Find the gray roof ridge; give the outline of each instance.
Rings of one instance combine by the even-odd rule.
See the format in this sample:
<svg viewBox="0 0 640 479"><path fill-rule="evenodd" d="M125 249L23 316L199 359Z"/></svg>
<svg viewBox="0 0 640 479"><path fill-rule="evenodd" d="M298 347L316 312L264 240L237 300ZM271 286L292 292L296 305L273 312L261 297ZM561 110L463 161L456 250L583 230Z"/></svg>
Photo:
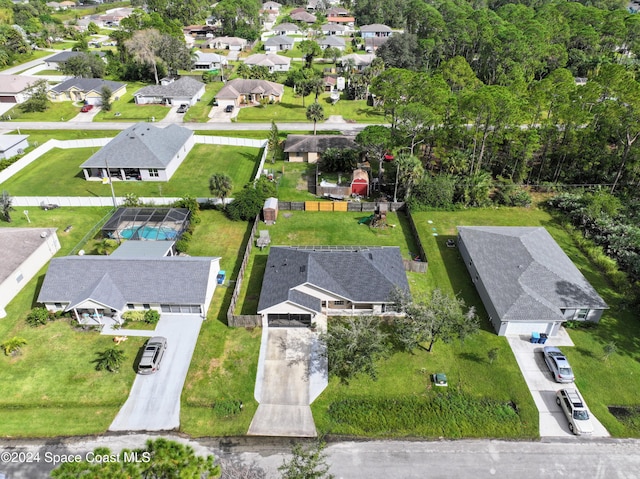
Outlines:
<svg viewBox="0 0 640 479"><path fill-rule="evenodd" d="M72 309L82 301L91 300L104 304L104 302L98 299L100 290L105 284L114 289L123 297L122 293L111 278L108 272L106 272L90 287L85 289L76 296L73 301L70 302L67 310ZM116 308L120 305L115 305L105 304L105 306Z"/></svg>

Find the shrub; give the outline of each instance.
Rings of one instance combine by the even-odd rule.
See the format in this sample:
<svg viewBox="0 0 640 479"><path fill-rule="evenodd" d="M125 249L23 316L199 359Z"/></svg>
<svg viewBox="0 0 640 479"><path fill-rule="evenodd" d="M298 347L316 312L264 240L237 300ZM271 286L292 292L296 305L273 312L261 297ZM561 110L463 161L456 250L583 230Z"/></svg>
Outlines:
<svg viewBox="0 0 640 479"><path fill-rule="evenodd" d="M158 311L152 309L148 309L144 314L144 321L149 324L157 324L160 318L160 315Z"/></svg>
<svg viewBox="0 0 640 479"><path fill-rule="evenodd" d="M232 202L226 207L226 213L229 218L234 221L244 220L247 221L256 217L262 209L265 198L257 190L252 187L247 187L237 194Z"/></svg>
<svg viewBox="0 0 640 479"><path fill-rule="evenodd" d="M221 399L213 403L213 408L214 414L218 417L227 417L232 416L238 414L242 411L243 407L242 401L235 399Z"/></svg>
<svg viewBox="0 0 640 479"><path fill-rule="evenodd" d="M14 336L14 337L4 342L0 346L4 351L5 355L15 355L19 354L22 347L28 343L23 337Z"/></svg>
<svg viewBox="0 0 640 479"><path fill-rule="evenodd" d="M53 320L52 316L46 308L35 308L27 315L26 321L30 326L35 327L42 325L45 325L48 321Z"/></svg>
<svg viewBox="0 0 640 479"><path fill-rule="evenodd" d="M179 239L175 244L175 247L178 253L184 253L188 250L189 242L183 239Z"/></svg>
<svg viewBox="0 0 640 479"><path fill-rule="evenodd" d="M145 315L146 311L126 311L126 312L122 314L122 319L126 321L137 322L146 320L145 319Z"/></svg>

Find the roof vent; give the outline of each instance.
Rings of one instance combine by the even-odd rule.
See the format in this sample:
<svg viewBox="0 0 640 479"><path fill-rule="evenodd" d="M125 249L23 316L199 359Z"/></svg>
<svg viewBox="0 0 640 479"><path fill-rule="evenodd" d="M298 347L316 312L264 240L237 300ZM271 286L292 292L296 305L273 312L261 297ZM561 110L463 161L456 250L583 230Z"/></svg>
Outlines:
<svg viewBox="0 0 640 479"><path fill-rule="evenodd" d="M300 267L300 272L303 273L306 271L306 267L307 266L303 265L301 266Z"/></svg>
<svg viewBox="0 0 640 479"><path fill-rule="evenodd" d="M48 236L48 232L44 231L43 230L40 234L41 239L42 238L46 238Z"/></svg>
<svg viewBox="0 0 640 479"><path fill-rule="evenodd" d="M373 259L372 253L369 253L368 255L370 260L374 260Z"/></svg>

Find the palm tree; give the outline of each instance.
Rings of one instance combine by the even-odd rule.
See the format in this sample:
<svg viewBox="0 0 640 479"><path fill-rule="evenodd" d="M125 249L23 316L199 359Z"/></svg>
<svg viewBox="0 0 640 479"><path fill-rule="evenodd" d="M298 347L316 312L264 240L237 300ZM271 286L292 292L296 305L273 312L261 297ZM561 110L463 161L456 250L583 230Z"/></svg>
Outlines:
<svg viewBox="0 0 640 479"><path fill-rule="evenodd" d="M115 347L111 347L103 351L97 353L98 357L94 361L96 364L96 370L100 371L105 370L112 372L117 372L119 369L125 357L124 351Z"/></svg>
<svg viewBox="0 0 640 479"><path fill-rule="evenodd" d="M0 346L4 351L5 355L15 355L19 354L22 347L28 343L23 337L14 336L14 337L4 342Z"/></svg>
<svg viewBox="0 0 640 479"><path fill-rule="evenodd" d="M220 199L224 208L224 200L232 190L232 181L230 177L224 174L217 173L212 175L209 179L209 189L212 195Z"/></svg>
<svg viewBox="0 0 640 479"><path fill-rule="evenodd" d="M10 213L15 210L12 206L13 199L7 191L3 191L0 200L0 211L5 220L10 223L12 221Z"/></svg>
<svg viewBox="0 0 640 479"><path fill-rule="evenodd" d="M309 121L313 121L314 125L314 135L316 135L316 126L318 121L322 121L325 119L324 110L322 106L316 101L307 107L306 116Z"/></svg>

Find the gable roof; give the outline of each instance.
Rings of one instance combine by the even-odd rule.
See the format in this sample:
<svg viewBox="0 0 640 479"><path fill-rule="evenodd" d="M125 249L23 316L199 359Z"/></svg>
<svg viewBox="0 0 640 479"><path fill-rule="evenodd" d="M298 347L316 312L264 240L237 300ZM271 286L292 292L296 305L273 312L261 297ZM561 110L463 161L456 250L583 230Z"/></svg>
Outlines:
<svg viewBox="0 0 640 479"><path fill-rule="evenodd" d="M110 168L165 168L177 153L185 144L194 133L189 129L173 124L165 128L160 128L148 123L139 123L128 128L120 133L96 153L81 165L81 168L104 168L107 160Z"/></svg>
<svg viewBox="0 0 640 479"><path fill-rule="evenodd" d="M265 46L277 46L285 44L293 45L295 41L291 38L285 35L277 35L267 39L264 43Z"/></svg>
<svg viewBox="0 0 640 479"><path fill-rule="evenodd" d="M51 91L59 93L66 91L74 87L81 91L86 92L94 91L100 93L103 87L108 87L113 93L127 85L122 83L113 81L105 80L98 78L71 78L51 88Z"/></svg>
<svg viewBox="0 0 640 479"><path fill-rule="evenodd" d="M105 52L101 51L96 51L89 53L78 51L63 51L50 57L44 59L45 62L50 63L63 63L67 61L71 58L82 55L96 55L100 57L105 57Z"/></svg>
<svg viewBox="0 0 640 479"><path fill-rule="evenodd" d="M43 303L60 302L69 303L69 309L87 300L92 300L117 310L122 310L127 303L201 304L205 302L212 263L220 259L211 257L166 257L149 259L141 258L113 258L109 256L87 256L56 257L51 261L38 297L38 302Z"/></svg>
<svg viewBox="0 0 640 479"><path fill-rule="evenodd" d="M321 153L329 148L352 149L359 149L359 145L355 141L353 137L338 135L299 135L289 134L285 142L284 152L289 153L312 152Z"/></svg>
<svg viewBox="0 0 640 479"><path fill-rule="evenodd" d="M25 90L36 82L42 78L32 76L16 75L0 75L0 94L9 93L14 94L19 93Z"/></svg>
<svg viewBox="0 0 640 479"><path fill-rule="evenodd" d="M347 28L345 25L332 23L326 23L328 24L323 24L321 27L321 31L325 32L330 31L339 31L344 32Z"/></svg>
<svg viewBox="0 0 640 479"><path fill-rule="evenodd" d="M265 66L286 65L290 65L291 61L291 58L286 57L272 53L268 53L264 54L255 54L251 55L244 60L247 65L258 66Z"/></svg>
<svg viewBox="0 0 640 479"><path fill-rule="evenodd" d="M160 96L168 98L192 97L198 93L204 86L205 84L191 77L182 77L166 85L152 85L144 87L137 91L133 96L140 97L146 96L155 97L159 97Z"/></svg>
<svg viewBox="0 0 640 479"><path fill-rule="evenodd" d="M214 53L206 53L198 50L195 54L197 58L194 63L216 63L227 64L227 60L225 56Z"/></svg>
<svg viewBox="0 0 640 479"><path fill-rule="evenodd" d="M392 30L391 28L383 24L371 24L369 25L364 25L360 27L360 31L363 32L391 32Z"/></svg>
<svg viewBox="0 0 640 479"><path fill-rule="evenodd" d="M28 138L28 135L1 134L0 135L0 152L4 152L17 145L18 145Z"/></svg>
<svg viewBox="0 0 640 479"><path fill-rule="evenodd" d="M245 39L240 37L235 37L223 36L221 37L217 37L207 41L207 43L213 43L226 44L232 46L244 46L249 42Z"/></svg>
<svg viewBox="0 0 640 479"><path fill-rule="evenodd" d="M295 32L300 30L299 26L292 23L282 23L273 27L274 32L275 31L291 31Z"/></svg>
<svg viewBox="0 0 640 479"><path fill-rule="evenodd" d="M239 78L227 82L223 88L216 94L215 98L226 99L236 99L243 94L258 93L265 95L283 96L284 90L284 85L264 80L250 79L239 79Z"/></svg>
<svg viewBox="0 0 640 479"><path fill-rule="evenodd" d="M2 261L0 261L0 283L4 282L15 271L52 235L56 234L56 228L12 228L4 227L0 229L0 251L2 251ZM55 254L54 250L51 255Z"/></svg>
<svg viewBox="0 0 640 479"><path fill-rule="evenodd" d="M607 309L607 305L547 231L541 227L465 227L459 226L458 230L460 238L463 242L495 308L503 321L520 320L557 320L562 317L561 309Z"/></svg>
<svg viewBox="0 0 640 479"><path fill-rule="evenodd" d="M319 45L326 45L329 47L345 47L346 43L345 43L344 39L334 36L328 36L318 42Z"/></svg>
<svg viewBox="0 0 640 479"><path fill-rule="evenodd" d="M374 303L388 302L391 291L396 287L406 290L409 288L399 247L295 247L273 246L270 250L264 275L258 308L258 313L283 302L291 302L310 310L319 311L321 306L319 299L294 288L304 285L311 285L353 302Z"/></svg>
<svg viewBox="0 0 640 479"><path fill-rule="evenodd" d="M300 21L308 23L313 23L317 20L316 16L305 11L299 11L301 12L297 12L290 14L290 16L293 20Z"/></svg>

